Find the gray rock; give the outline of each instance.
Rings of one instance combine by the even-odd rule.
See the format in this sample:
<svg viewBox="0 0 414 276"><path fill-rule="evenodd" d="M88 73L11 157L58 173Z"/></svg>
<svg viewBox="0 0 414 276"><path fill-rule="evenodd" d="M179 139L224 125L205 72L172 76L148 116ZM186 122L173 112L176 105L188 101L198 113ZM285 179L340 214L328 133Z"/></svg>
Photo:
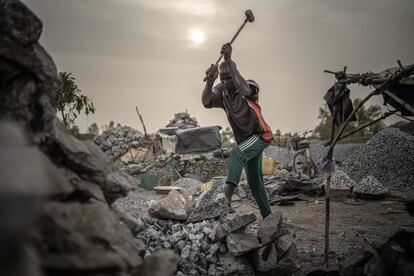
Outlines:
<svg viewBox="0 0 414 276"><path fill-rule="evenodd" d="M209 254L214 255L220 248L220 246L221 244L217 242L213 244L212 244L209 249Z"/></svg>
<svg viewBox="0 0 414 276"><path fill-rule="evenodd" d="M101 185L102 189L104 192L105 196L109 203L110 203L114 202L117 198L122 197L127 195L127 194L133 187L130 182L128 176L120 171L116 171L107 175L105 183Z"/></svg>
<svg viewBox="0 0 414 276"><path fill-rule="evenodd" d="M271 275L296 275L306 269L306 265L302 259L304 259L298 253L295 245L292 245L291 247L285 255L281 258L280 258L276 267L276 268L269 273Z"/></svg>
<svg viewBox="0 0 414 276"><path fill-rule="evenodd" d="M252 213L247 213L249 214L238 215L228 221L226 224L228 226L229 232L233 232L243 228L253 222L256 221L256 215Z"/></svg>
<svg viewBox="0 0 414 276"><path fill-rule="evenodd" d="M139 219L135 218L125 211L119 208L114 208L113 210L115 214L119 219L121 222L125 224L134 236L141 232L144 228L143 222Z"/></svg>
<svg viewBox="0 0 414 276"><path fill-rule="evenodd" d="M277 238L277 239L275 242L276 249L277 255L280 258L284 256L288 251L293 244L294 240L293 236L291 234L287 234Z"/></svg>
<svg viewBox="0 0 414 276"><path fill-rule="evenodd" d="M258 230L258 235L260 240L262 244L266 244L276 239L276 238L280 233L280 228L282 224L282 214L279 212L275 212L265 218Z"/></svg>
<svg viewBox="0 0 414 276"><path fill-rule="evenodd" d="M276 268L278 259L278 257L274 243L270 243L250 253L249 254L248 258L250 262L257 271L266 272L270 271Z"/></svg>
<svg viewBox="0 0 414 276"><path fill-rule="evenodd" d="M91 266L101 267L106 259L105 254L114 253L117 261L122 261L123 265L118 268L121 270L128 265L134 267L141 264L142 260L141 256L145 255L145 250L137 245L132 235L125 225L120 223L105 204L98 201L86 204L74 203L50 203L46 209L47 216L51 218L58 226L73 237L72 241L76 242L76 246L81 249L76 257L79 267L75 268L82 270L82 266L88 267ZM67 269L72 266L70 262L66 262L64 252L56 252L56 254L49 255L47 259L48 264L51 264L53 269L62 270ZM57 239L61 240L62 236L51 233L42 233L47 235L45 238L50 240L51 236ZM108 252L108 249L102 248L102 242L106 243L113 249ZM89 252L95 254L94 258L90 258ZM52 259L56 261L54 265Z"/></svg>
<svg viewBox="0 0 414 276"><path fill-rule="evenodd" d="M190 255L191 245L187 245L182 249L181 254L181 258L184 259L188 259Z"/></svg>
<svg viewBox="0 0 414 276"><path fill-rule="evenodd" d="M220 256L220 262L222 263L224 270L222 275L237 276L251 276L255 275L254 269L253 268L247 260L243 257L237 257L227 254L229 255L226 255Z"/></svg>
<svg viewBox="0 0 414 276"><path fill-rule="evenodd" d="M184 178L179 178L179 179L175 181L175 186L183 188L181 190L181 192L186 196L195 195L199 193L199 189L202 183L201 181L192 178L182 177Z"/></svg>
<svg viewBox="0 0 414 276"><path fill-rule="evenodd" d="M211 187L202 193L199 198L191 214L189 215L188 222L195 222L218 217L218 216L228 214L230 210L223 192L224 192L225 182L225 178L221 177L213 178Z"/></svg>
<svg viewBox="0 0 414 276"><path fill-rule="evenodd" d="M239 256L247 253L260 247L259 241L257 237L253 235L244 233L236 232L229 234L226 239L228 249L231 254L235 256Z"/></svg>
<svg viewBox="0 0 414 276"><path fill-rule="evenodd" d="M187 214L185 208L186 201L177 191L173 190L169 192L168 196L154 204L152 204L148 210L149 214L154 217L164 219L183 220L187 220Z"/></svg>
<svg viewBox="0 0 414 276"><path fill-rule="evenodd" d="M178 261L178 257L173 251L169 250L159 250L154 253L145 259L142 265L137 268L133 273L132 271L132 276L173 276L177 268Z"/></svg>

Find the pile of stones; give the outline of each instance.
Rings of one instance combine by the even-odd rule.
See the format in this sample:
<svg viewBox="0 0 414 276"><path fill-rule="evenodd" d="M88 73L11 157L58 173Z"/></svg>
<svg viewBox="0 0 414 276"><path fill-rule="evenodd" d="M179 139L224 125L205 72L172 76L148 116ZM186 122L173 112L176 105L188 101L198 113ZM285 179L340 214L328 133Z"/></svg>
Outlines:
<svg viewBox="0 0 414 276"><path fill-rule="evenodd" d="M97 135L94 139L93 142L101 148L108 156L113 157L117 157L126 152L129 148L134 147L139 147L144 145L143 140L144 134L133 128L126 126L118 125L104 131L101 135Z"/></svg>
<svg viewBox="0 0 414 276"><path fill-rule="evenodd" d="M126 221L132 221L127 215L112 208L111 204L118 198L124 196L139 183L114 167L108 157L91 141L81 142L68 133L62 123L56 116L56 100L61 87L61 82L53 60L38 42L42 29L42 23L22 2L15 0L0 0L0 89L1 93L0 120L0 275L126 275L153 275L160 272L156 266L151 268L151 264L155 261L168 263L170 268L161 275L168 275L169 270L175 271L177 259L172 251L157 252L144 260L145 247L133 234Z"/></svg>
<svg viewBox="0 0 414 276"><path fill-rule="evenodd" d="M143 217L144 230L136 236L146 243L148 253L155 252L161 249L172 249L180 256L177 275L257 275L257 272L277 273L273 275L290 275L295 272L300 271L301 265L294 243L294 231L282 223L282 213L274 213L267 217L259 227L255 222L257 217L252 213L228 217L230 211L223 194L224 184L224 178L215 178L211 187L203 193L193 207L186 206L186 201L177 191L171 191L168 196L151 206L149 210L150 217Z"/></svg>
<svg viewBox="0 0 414 276"><path fill-rule="evenodd" d="M374 176L370 175L357 182L352 179L347 173L340 169L337 169L331 178L331 184L336 185L339 190L341 186L342 187L347 188L358 196L363 197L367 197L371 199L381 198L385 196L389 193L389 189L384 186L381 182L377 180Z"/></svg>
<svg viewBox="0 0 414 276"><path fill-rule="evenodd" d="M180 129L185 129L199 127L198 122L196 118L192 117L186 112L182 112L174 114L174 118L165 126L168 127L176 127Z"/></svg>
<svg viewBox="0 0 414 276"><path fill-rule="evenodd" d="M366 144L362 146L349 157L344 163L343 169L354 181L359 182L370 175L387 187L407 187L414 183L414 136L395 128L386 128L369 140Z"/></svg>

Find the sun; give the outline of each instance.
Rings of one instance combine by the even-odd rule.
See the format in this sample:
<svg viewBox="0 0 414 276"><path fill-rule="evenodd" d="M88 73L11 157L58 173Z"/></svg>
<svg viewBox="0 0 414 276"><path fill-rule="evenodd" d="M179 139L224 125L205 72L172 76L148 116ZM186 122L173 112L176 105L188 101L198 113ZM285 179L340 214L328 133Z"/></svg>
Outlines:
<svg viewBox="0 0 414 276"><path fill-rule="evenodd" d="M205 37L204 33L198 30L194 30L196 31L192 31L191 36L191 40L193 43L198 45L203 43L205 41Z"/></svg>

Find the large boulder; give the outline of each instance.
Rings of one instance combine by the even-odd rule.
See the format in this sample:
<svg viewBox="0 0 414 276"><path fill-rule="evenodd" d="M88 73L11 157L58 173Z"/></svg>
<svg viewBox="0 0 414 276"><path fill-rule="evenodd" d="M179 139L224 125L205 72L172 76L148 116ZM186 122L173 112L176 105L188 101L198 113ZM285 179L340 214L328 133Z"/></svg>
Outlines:
<svg viewBox="0 0 414 276"><path fill-rule="evenodd" d="M127 227L118 220L111 212L107 205L98 201L93 201L90 203L49 203L46 208L46 218L49 222L51 226L43 228L43 243L52 249L45 259L44 265L48 268L58 271L63 271L70 268L81 273L89 270L106 271L116 265L116 270L122 271L130 267L136 267L142 263L142 258L145 253L143 246L138 244Z"/></svg>
<svg viewBox="0 0 414 276"><path fill-rule="evenodd" d="M35 132L49 131L52 127L56 112L56 104L58 91L60 90L61 84L54 62L44 49L38 42L42 29L42 23L24 4L16 0L0 0L0 92L0 119L13 120L17 121L22 124L28 129Z"/></svg>

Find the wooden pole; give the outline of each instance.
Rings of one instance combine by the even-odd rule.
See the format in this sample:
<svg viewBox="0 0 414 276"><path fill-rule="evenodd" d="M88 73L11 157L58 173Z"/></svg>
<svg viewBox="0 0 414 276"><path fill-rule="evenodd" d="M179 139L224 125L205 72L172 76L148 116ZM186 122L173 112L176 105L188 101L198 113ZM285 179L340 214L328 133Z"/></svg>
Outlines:
<svg viewBox="0 0 414 276"><path fill-rule="evenodd" d="M136 107L136 111L143 127L145 137L147 137L147 133L145 125L142 117L140 113L139 112L137 105Z"/></svg>

